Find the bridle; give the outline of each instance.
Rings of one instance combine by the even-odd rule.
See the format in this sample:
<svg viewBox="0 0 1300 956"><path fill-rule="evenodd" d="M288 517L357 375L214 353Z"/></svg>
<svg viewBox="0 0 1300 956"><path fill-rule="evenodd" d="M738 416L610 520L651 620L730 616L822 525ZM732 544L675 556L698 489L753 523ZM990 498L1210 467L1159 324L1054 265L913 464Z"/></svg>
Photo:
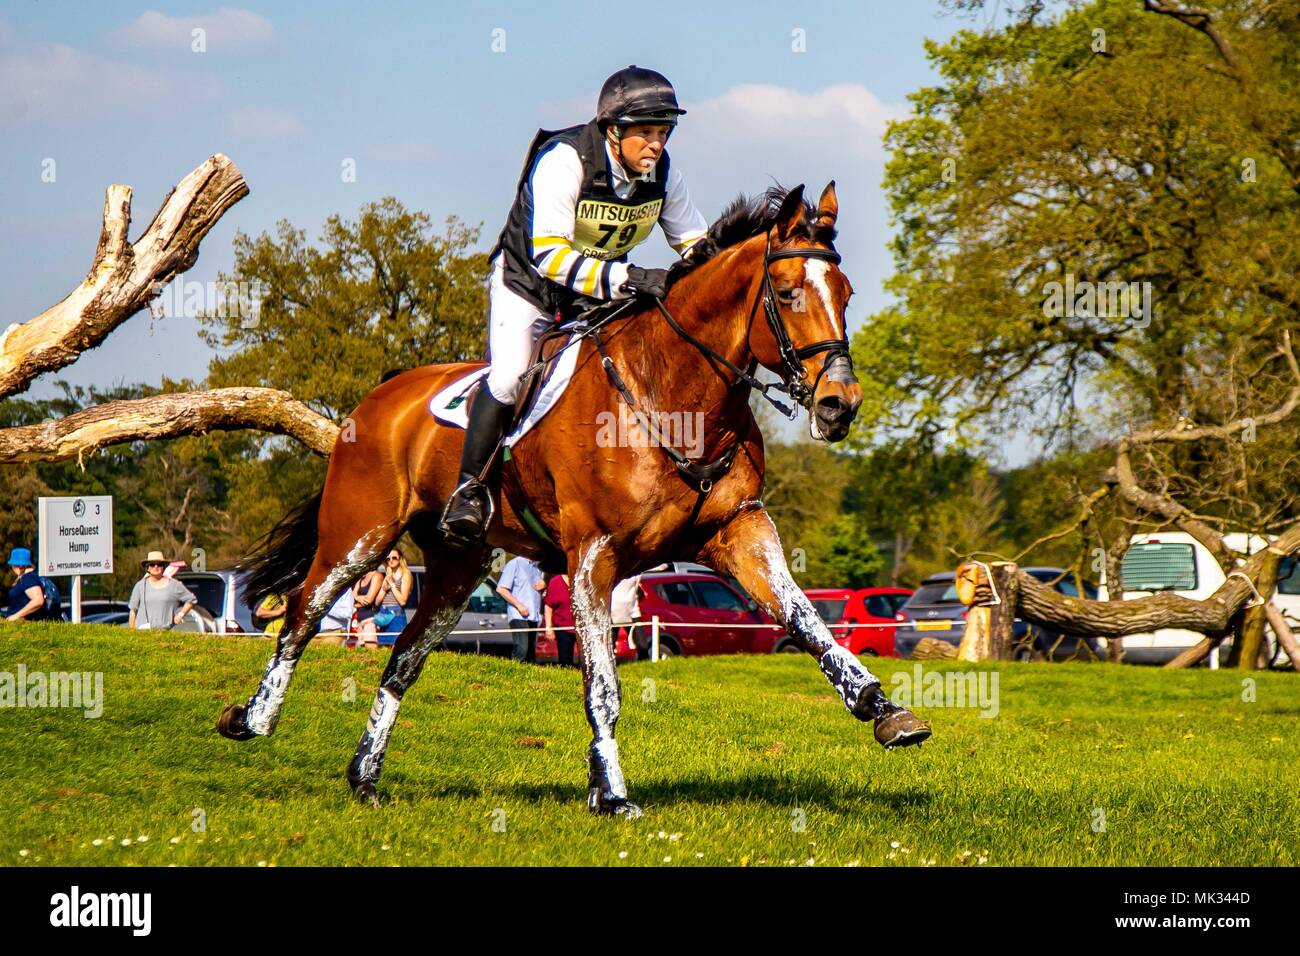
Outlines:
<svg viewBox="0 0 1300 956"><path fill-rule="evenodd" d="M797 348L793 344L778 308L770 271L771 263L781 259L798 257L823 260L838 265L842 258L834 249L795 248L771 251L769 234L765 250L763 284L761 295L765 315L777 344L782 361L782 380L783 388L798 404L811 411L812 397L821 379L837 359L842 359L851 366L851 355L846 335L837 338L822 340ZM827 354L821 368L810 387L801 361L821 353ZM758 297L751 309L749 323L751 331Z"/></svg>
<svg viewBox="0 0 1300 956"><path fill-rule="evenodd" d="M730 387L744 384L757 391L780 412L792 420L796 414L795 409L770 395L768 391L782 391L811 413L812 398L822 377L837 366L835 373L852 381L852 366L847 336L823 340L799 347L793 345L778 305L770 271L771 263L787 258L810 258L838 264L842 259L834 249L801 247L772 251L770 233L766 238L762 281L749 314L746 332L747 345L752 334L754 320L760 301L777 344L782 364L781 382L763 382L756 378L757 359L751 359L749 370L741 368L684 329L658 297L654 298L655 306L678 335L691 344L712 363L721 365L737 377ZM565 349L586 336L593 339L605 371L621 398L633 412L640 426L673 461L684 478L699 490L701 496L696 506L697 511L714 482L728 470L740 445L740 436L712 462L703 463L692 461L664 440L657 426L647 418L613 362L600 333L615 318L636 301L635 296L601 316L571 339ZM800 360L822 353L827 355L816 377L810 385ZM584 312L580 320L591 315ZM590 311L603 311L607 306Z"/></svg>
<svg viewBox="0 0 1300 956"><path fill-rule="evenodd" d="M821 379L834 364L840 363L845 373L851 375L851 357L847 336L823 340L795 348L780 311L769 268L773 262L788 258L804 258L824 260L838 265L842 258L836 250L811 247L799 247L772 251L770 233L766 238L762 281L748 315L746 338L747 343L752 333L754 319L760 302L777 345L782 364L781 382L762 382L754 376L758 362L752 362L749 370L743 370L685 330L675 319L658 298L654 300L659 311L677 333L713 362L719 363L736 375L738 380L756 390L780 412L792 420L796 414L795 408L768 395L769 390L785 392L796 403L811 412L812 398ZM802 360L825 352L826 357L815 379L809 384Z"/></svg>

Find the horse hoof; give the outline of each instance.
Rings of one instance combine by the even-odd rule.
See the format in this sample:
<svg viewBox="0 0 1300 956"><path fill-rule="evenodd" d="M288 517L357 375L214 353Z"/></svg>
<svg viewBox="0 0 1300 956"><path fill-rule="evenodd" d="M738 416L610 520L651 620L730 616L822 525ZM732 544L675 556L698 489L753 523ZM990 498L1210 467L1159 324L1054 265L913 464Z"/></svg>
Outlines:
<svg viewBox="0 0 1300 956"><path fill-rule="evenodd" d="M357 801L365 805L378 808L380 804L374 784L368 781L363 782L356 784L352 787L353 794Z"/></svg>
<svg viewBox="0 0 1300 956"><path fill-rule="evenodd" d="M630 820L639 819L643 814L642 809L635 803L625 798L612 797L606 793L593 789L589 794L589 809L598 815L610 815L617 816Z"/></svg>
<svg viewBox="0 0 1300 956"><path fill-rule="evenodd" d="M232 704L224 708L216 726L219 733L230 740L243 741L252 739L258 735L248 729L245 720L245 706L240 704Z"/></svg>
<svg viewBox="0 0 1300 956"><path fill-rule="evenodd" d="M877 741L887 749L916 745L918 746L931 736L932 731L929 723L918 718L907 710L898 710L876 720L874 727L874 735Z"/></svg>

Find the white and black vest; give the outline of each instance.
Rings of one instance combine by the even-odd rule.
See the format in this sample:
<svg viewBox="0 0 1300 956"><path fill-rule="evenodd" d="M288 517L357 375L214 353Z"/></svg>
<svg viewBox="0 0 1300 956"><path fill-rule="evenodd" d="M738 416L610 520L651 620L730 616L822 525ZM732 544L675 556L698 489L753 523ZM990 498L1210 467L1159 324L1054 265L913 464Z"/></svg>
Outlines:
<svg viewBox="0 0 1300 956"><path fill-rule="evenodd" d="M625 261L629 251L649 237L660 216L667 186L670 157L665 150L653 171L643 178L634 176L628 198L620 198L613 189L603 134L596 121L558 131L539 130L531 143L517 189L515 202L489 259L501 254L504 258L505 284L513 291L552 315L560 312L571 314L595 303L591 300L541 276L532 265L531 227L533 204L531 177L539 157L555 143L565 143L575 148L582 164L583 176L578 198L572 246L579 254L602 260Z"/></svg>

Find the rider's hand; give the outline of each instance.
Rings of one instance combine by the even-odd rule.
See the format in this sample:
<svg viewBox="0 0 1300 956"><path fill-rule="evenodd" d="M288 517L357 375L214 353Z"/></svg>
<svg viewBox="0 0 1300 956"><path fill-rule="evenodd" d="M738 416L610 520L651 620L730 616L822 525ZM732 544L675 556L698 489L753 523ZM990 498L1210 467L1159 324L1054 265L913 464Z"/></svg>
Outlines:
<svg viewBox="0 0 1300 956"><path fill-rule="evenodd" d="M662 269L643 269L632 265L628 270L628 277L624 287L629 293L649 295L661 298L666 295L667 289L668 270Z"/></svg>

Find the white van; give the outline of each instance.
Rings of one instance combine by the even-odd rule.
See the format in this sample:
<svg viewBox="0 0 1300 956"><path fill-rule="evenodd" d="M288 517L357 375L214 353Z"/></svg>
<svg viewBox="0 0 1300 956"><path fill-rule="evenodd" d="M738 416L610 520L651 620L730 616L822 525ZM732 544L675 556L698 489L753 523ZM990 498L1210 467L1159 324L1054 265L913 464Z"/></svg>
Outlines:
<svg viewBox="0 0 1300 956"><path fill-rule="evenodd" d="M1136 599L1167 591L1195 600L1205 600L1224 583L1227 576L1207 548L1190 535L1179 530L1132 535L1129 549L1122 561L1123 600ZM1149 633L1121 637L1124 661L1136 663L1165 663L1201 641L1202 635L1188 630L1168 628ZM1278 583L1273 600L1293 628L1300 628L1300 565L1293 554L1283 559L1279 566ZM1230 533L1224 536L1225 544L1245 558L1257 553L1268 544L1262 536ZM1290 661L1269 626L1264 631L1270 660L1274 666L1285 665ZM1226 657L1232 641L1228 637L1210 656L1210 668L1217 668L1220 655Z"/></svg>

